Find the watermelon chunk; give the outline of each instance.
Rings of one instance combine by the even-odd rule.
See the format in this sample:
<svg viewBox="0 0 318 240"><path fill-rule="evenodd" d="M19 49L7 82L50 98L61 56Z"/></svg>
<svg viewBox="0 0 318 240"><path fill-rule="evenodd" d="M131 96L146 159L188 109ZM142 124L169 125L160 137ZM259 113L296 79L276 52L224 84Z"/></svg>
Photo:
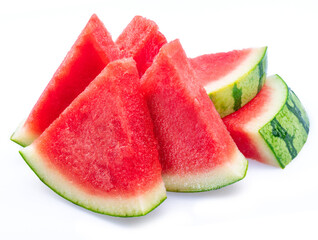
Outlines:
<svg viewBox="0 0 318 240"><path fill-rule="evenodd" d="M225 52L213 54L207 54L194 58L190 58L189 60L196 73L199 80L209 95L221 117L228 115L236 111L250 101L259 92L263 85L266 77L267 65L267 47L262 47L260 48L252 48L240 50L236 50L229 52Z"/></svg>
<svg viewBox="0 0 318 240"><path fill-rule="evenodd" d="M258 95L251 101L238 111L227 116L223 120L226 126L241 152L248 158L252 158L261 162L283 168L296 157L306 141L309 131L309 119L300 101L294 93L278 75L274 75L267 78L264 86Z"/></svg>
<svg viewBox="0 0 318 240"><path fill-rule="evenodd" d="M140 16L135 16L132 20L123 31L117 39L116 42L125 57L133 57L137 64L140 76L141 76L152 63L154 58L157 54L159 50L167 41L163 34L157 29L159 29L156 23Z"/></svg>
<svg viewBox="0 0 318 240"><path fill-rule="evenodd" d="M59 115L73 100L78 94L82 92L85 88L101 71L108 63L119 58L121 53L102 23L95 14L90 19L85 27L63 61L33 108L27 119L16 131L10 139L25 147L33 142Z"/></svg>
<svg viewBox="0 0 318 240"><path fill-rule="evenodd" d="M247 168L247 161L239 151L227 130L204 89L198 84L193 71L188 61L185 53L179 41L175 40L163 46L160 50L153 63L144 74L141 80L143 89L154 124L155 134L159 143L159 154L162 167L162 175L167 191L182 191L186 192L205 191L222 187L240 180L245 176Z"/></svg>
<svg viewBox="0 0 318 240"><path fill-rule="evenodd" d="M96 78L61 114L32 144L20 151L26 162L41 180L58 194L76 204L95 212L117 216L135 216L144 215L161 203L166 197L165 189L161 176L161 168L158 157L157 143L153 131L153 124L144 98L140 88L140 81L135 62L131 59L122 59L110 63Z"/></svg>

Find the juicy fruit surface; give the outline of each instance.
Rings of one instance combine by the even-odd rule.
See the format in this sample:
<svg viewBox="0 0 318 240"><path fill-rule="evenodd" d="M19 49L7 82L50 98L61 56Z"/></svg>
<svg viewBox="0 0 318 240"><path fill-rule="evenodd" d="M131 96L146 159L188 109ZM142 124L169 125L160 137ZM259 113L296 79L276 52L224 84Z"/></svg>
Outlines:
<svg viewBox="0 0 318 240"><path fill-rule="evenodd" d="M176 40L162 47L154 61L153 65L148 69L141 80L155 128L155 134L158 140L160 147L159 153L162 166L163 176L168 175L176 175L181 177L187 175L199 175L207 172L230 161L229 156L234 155L237 149L234 143L204 89L195 83L195 79L194 74L179 41ZM202 189L200 183L196 183L197 189L190 185L188 190L196 191L203 191L208 189ZM183 188L183 192L188 189Z"/></svg>
<svg viewBox="0 0 318 240"><path fill-rule="evenodd" d="M152 63L154 58L157 54L162 46L167 43L166 39L163 34L159 32L158 27L155 22L147 19L140 16L135 16L133 19L124 30L117 39L116 43L122 52L125 57L133 57L137 64L140 76L144 74L147 69Z"/></svg>
<svg viewBox="0 0 318 240"><path fill-rule="evenodd" d="M25 134L26 135L30 134L35 138L41 134L59 115L74 99L77 95L81 93L85 88L101 71L109 62L119 58L120 56L120 52L118 48L112 40L110 35L105 28L102 22L98 19L96 15L93 15L58 69L40 97L23 126ZM28 138L28 136L20 136L21 140L19 138L17 142L23 142L23 138ZM32 141L21 145L28 145L35 139L30 139Z"/></svg>
<svg viewBox="0 0 318 240"><path fill-rule="evenodd" d="M267 65L267 47L260 48L253 48L220 53L203 55L189 60L200 82L204 85L205 89L209 95L221 117L223 117L238 110L252 99L259 92L263 85L266 77Z"/></svg>
<svg viewBox="0 0 318 240"><path fill-rule="evenodd" d="M141 93L138 73L134 61L130 59L124 59L110 63L101 73L46 130L31 146L39 154L41 159L50 171L57 172L65 179L71 182L72 188L78 189L90 197L118 199L116 201L139 197L142 203L142 196L155 188L160 190L151 206L152 208L159 204L165 197L161 176L161 169L158 157L157 143L153 133L153 127L146 103ZM85 200L70 199L86 207ZM47 185L55 185L54 178L52 183ZM97 206L96 211L104 206ZM151 202L153 197L149 197Z"/></svg>
<svg viewBox="0 0 318 240"><path fill-rule="evenodd" d="M70 175L72 179L76 176L76 180L90 191L113 193L125 192L131 194L135 194L146 186L152 186L151 181L159 181L160 168L157 156L157 146L153 136L151 119L137 84L139 80L131 66L130 72L126 73L125 66L110 65L101 76L106 75L108 81L97 81L74 102L68 109L35 144L40 152L45 153L47 158L66 175ZM125 74L123 79L118 79L121 74ZM120 84L129 86L124 89ZM149 177L158 175L155 179ZM106 85L111 85L108 89ZM130 172L126 175L122 173Z"/></svg>
<svg viewBox="0 0 318 240"><path fill-rule="evenodd" d="M258 95L250 102L238 111L222 119L223 120L240 150L246 157L255 159L262 162L278 166L285 167L290 161L296 157L306 141L309 130L309 119L304 109L296 95L292 91L277 74L268 78L264 86Z"/></svg>

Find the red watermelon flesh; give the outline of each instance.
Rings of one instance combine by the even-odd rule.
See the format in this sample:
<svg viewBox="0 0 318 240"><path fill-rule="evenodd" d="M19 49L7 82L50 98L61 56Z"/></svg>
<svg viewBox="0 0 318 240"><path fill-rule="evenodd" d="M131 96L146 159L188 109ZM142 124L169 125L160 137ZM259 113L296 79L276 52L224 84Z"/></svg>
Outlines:
<svg viewBox="0 0 318 240"><path fill-rule="evenodd" d="M189 58L190 63L196 72L198 78L203 85L205 85L211 82L219 79L223 77L233 70L238 66L247 58L250 53L252 49L244 49L242 50L236 50L228 52L224 52L212 54L207 54L194 58Z"/></svg>
<svg viewBox="0 0 318 240"><path fill-rule="evenodd" d="M43 182L64 197L75 203L91 210L111 215L126 216L144 215L165 199L165 191L161 176L161 168L158 157L157 143L154 136L152 121L144 98L140 88L140 81L135 63L132 59L122 59L110 63L101 73L64 111L44 132L39 138L21 152L22 156Z"/></svg>
<svg viewBox="0 0 318 240"><path fill-rule="evenodd" d="M204 191L219 188L237 181L241 179L245 176L247 165L247 161L238 150L203 87L197 84L195 76L179 41L176 40L165 45L161 48L152 65L143 76L141 80L150 111L154 124L155 134L158 140L160 148L159 152L166 189L170 191Z"/></svg>
<svg viewBox="0 0 318 240"><path fill-rule="evenodd" d="M120 58L120 52L110 35L96 15L94 14L90 19L86 26L83 30L63 61L33 108L24 125L17 130L12 137L14 141L24 146L28 145L44 131L74 99L78 94L82 92L85 88L101 71L108 63L116 59Z"/></svg>
<svg viewBox="0 0 318 240"><path fill-rule="evenodd" d="M140 16L135 16L131 22L127 26L116 40L116 43L122 51L125 57L133 57L137 64L140 76L141 76L152 63L153 59L156 55L161 47L167 42L163 34L159 31L156 23Z"/></svg>

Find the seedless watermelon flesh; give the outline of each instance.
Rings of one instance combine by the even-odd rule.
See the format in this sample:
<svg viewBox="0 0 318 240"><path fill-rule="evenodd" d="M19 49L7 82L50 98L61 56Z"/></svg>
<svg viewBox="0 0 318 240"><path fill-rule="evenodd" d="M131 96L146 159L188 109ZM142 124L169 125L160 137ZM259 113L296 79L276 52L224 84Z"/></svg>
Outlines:
<svg viewBox="0 0 318 240"><path fill-rule="evenodd" d="M251 158L270 165L279 166L283 168L295 158L305 143L309 132L309 120L304 108L299 100L292 90L291 91L279 75L275 75L267 78L264 86L258 95L251 101L238 111L224 118L223 121L240 150L247 158Z"/></svg>
<svg viewBox="0 0 318 240"><path fill-rule="evenodd" d="M85 27L50 81L26 120L16 131L10 139L23 146L26 146L32 143L59 115L72 101L78 94L82 92L85 88L101 71L109 62L120 58L120 52L110 35L98 17L94 14Z"/></svg>
<svg viewBox="0 0 318 240"><path fill-rule="evenodd" d="M240 50L236 50L229 52L225 52L213 54L207 54L194 58L190 58L189 60L197 75L198 79L203 85L209 96L213 102L216 109L219 113L221 117L228 115L239 109L251 100L261 89L265 81L267 68L267 47L263 47L259 48L252 48Z"/></svg>
<svg viewBox="0 0 318 240"><path fill-rule="evenodd" d="M153 63L143 76L141 80L143 89L154 124L155 134L159 143L159 154L162 167L162 175L167 191L181 191L186 192L205 191L222 187L243 179L247 169L247 161L241 153L240 153L205 91L201 86L197 84L194 73L188 61L185 53L179 41L176 40L163 46L160 50Z"/></svg>
<svg viewBox="0 0 318 240"><path fill-rule="evenodd" d="M160 32L156 23L148 19L144 18L140 16L135 16L132 20L123 31L117 39L116 43L119 47L125 57L133 57L137 64L140 76L141 76L152 63L153 59L156 55L161 47L167 42L165 36Z"/></svg>
<svg viewBox="0 0 318 240"><path fill-rule="evenodd" d="M158 157L157 143L153 131L153 124L144 98L140 88L140 81L135 62L131 59L122 59L110 63L98 76L31 145L19 151L26 162L41 180L58 194L76 204L95 212L117 216L135 216L144 215L160 204L166 197L165 189L161 176L161 168Z"/></svg>

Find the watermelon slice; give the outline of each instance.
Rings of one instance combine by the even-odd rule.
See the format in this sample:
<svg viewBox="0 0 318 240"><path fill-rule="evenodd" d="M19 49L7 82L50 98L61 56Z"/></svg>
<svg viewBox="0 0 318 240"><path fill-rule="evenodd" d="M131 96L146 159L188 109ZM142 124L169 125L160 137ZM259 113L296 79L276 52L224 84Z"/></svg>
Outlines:
<svg viewBox="0 0 318 240"><path fill-rule="evenodd" d="M144 98L140 88L140 81L135 62L131 59L122 59L110 63L98 76L60 115L31 145L20 151L21 155L30 167L42 181L58 194L76 204L95 212L117 216L137 216L146 214L162 202L166 197L165 189L161 176L161 168L158 156L157 144L153 131L153 124Z"/></svg>
<svg viewBox="0 0 318 240"><path fill-rule="evenodd" d="M156 23L140 16L135 16L132 20L123 31L118 38L116 42L125 57L133 57L137 64L140 76L141 76L152 63L154 58L157 54L159 50L167 41L163 34L159 31Z"/></svg>
<svg viewBox="0 0 318 240"><path fill-rule="evenodd" d="M189 60L196 73L198 78L203 85L209 96L213 102L216 109L222 118L227 115L236 111L250 101L259 92L263 85L266 77L267 65L267 47L263 47L261 48L252 48L212 54L203 55Z"/></svg>
<svg viewBox="0 0 318 240"><path fill-rule="evenodd" d="M176 40L163 46L160 50L153 63L143 76L141 80L143 89L154 124L155 134L159 143L159 154L162 167L163 180L168 191L182 191L186 192L205 191L220 188L240 180L245 176L247 168L247 161L239 151L210 100L204 89L196 83L196 78L179 41Z"/></svg>
<svg viewBox="0 0 318 240"><path fill-rule="evenodd" d="M108 63L120 57L120 52L117 46L112 40L111 36L105 28L103 24L96 15L93 15L58 69L42 94L26 120L16 131L12 136L11 140L23 146L27 146L35 140L59 115L72 101L78 94L82 92L85 88L101 71Z"/></svg>
<svg viewBox="0 0 318 240"><path fill-rule="evenodd" d="M255 98L238 111L222 119L241 152L248 158L252 158L261 162L283 168L296 157L306 141L309 131L309 119L300 101L294 93L278 75L268 77L263 88Z"/></svg>

